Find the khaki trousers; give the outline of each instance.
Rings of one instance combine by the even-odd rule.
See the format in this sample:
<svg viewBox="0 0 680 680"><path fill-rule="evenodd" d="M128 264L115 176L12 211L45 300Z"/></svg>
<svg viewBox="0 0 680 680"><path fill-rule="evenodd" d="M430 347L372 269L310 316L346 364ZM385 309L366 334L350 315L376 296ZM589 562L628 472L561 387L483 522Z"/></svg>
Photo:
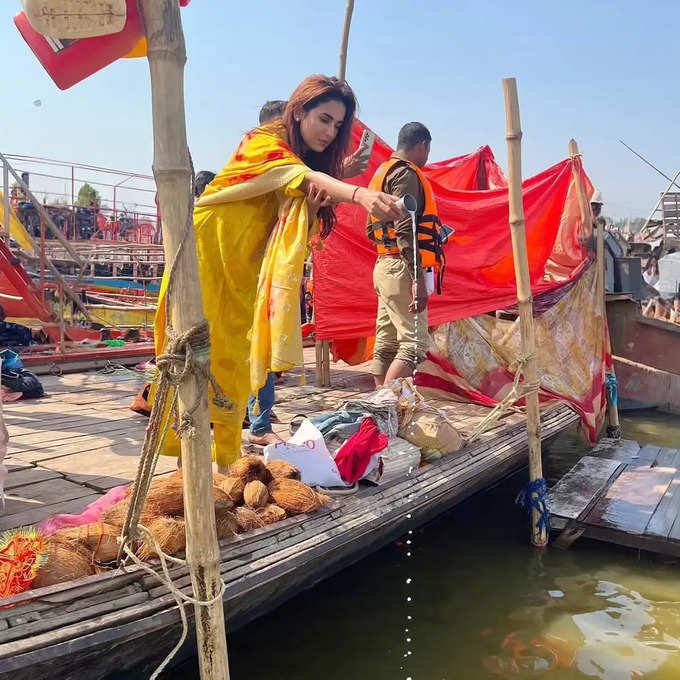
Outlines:
<svg viewBox="0 0 680 680"><path fill-rule="evenodd" d="M416 315L408 310L412 300L413 277L406 264L401 258L379 257L374 267L373 280L378 299L378 310L376 322L376 335L372 371L374 375L384 375L394 359L399 359L411 363L414 368L425 358L428 344L428 329L427 310Z"/></svg>

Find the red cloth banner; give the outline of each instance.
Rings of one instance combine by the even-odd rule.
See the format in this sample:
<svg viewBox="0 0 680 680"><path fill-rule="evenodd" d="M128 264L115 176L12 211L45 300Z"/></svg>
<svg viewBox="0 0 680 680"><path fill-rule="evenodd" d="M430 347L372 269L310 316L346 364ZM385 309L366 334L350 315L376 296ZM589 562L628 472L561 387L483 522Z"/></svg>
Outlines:
<svg viewBox="0 0 680 680"><path fill-rule="evenodd" d="M510 306L517 301L509 221L508 197L505 179L488 146L471 154L426 166L425 173L432 181L442 221L457 230L446 247L447 267L441 296L431 295L429 306L429 324L434 326ZM340 341L374 336L377 301L372 282L375 249L365 233L366 214L360 207L343 205L338 208L338 224L333 233L314 254L314 301L317 339ZM586 255L578 240L582 232L580 213L572 183L573 162L568 159L523 182L523 191L530 273L534 295L549 290L569 280L581 271ZM365 187L378 166L393 152L384 141L376 139L370 167L354 182ZM336 347L336 358L357 358L356 344L346 342ZM357 144L364 126L358 122L353 131L353 138ZM575 162L587 185L591 186L579 162ZM496 187L487 189L479 185Z"/></svg>

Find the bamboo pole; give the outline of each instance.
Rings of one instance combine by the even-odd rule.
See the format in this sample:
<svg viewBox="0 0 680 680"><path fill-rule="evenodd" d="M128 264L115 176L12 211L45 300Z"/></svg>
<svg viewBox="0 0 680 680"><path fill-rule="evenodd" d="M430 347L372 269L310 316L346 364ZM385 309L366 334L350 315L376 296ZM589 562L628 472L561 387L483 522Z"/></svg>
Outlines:
<svg viewBox="0 0 680 680"><path fill-rule="evenodd" d="M349 34L354 5L354 0L347 0L345 17L341 42L341 45L339 57L339 79L343 81L346 79L346 69L347 53Z"/></svg>
<svg viewBox="0 0 680 680"><path fill-rule="evenodd" d="M538 375L533 318L532 295L529 272L523 205L521 165L521 139L522 135L516 82L515 78L505 78L503 82L506 116L506 134L508 154L509 214L517 292L520 326L521 352L526 359L524 374L525 382L529 385L538 385ZM531 482L542 479L539 400L537 391L526 395L527 426L529 449L529 474ZM538 527L539 513L532 507L531 518L531 543L539 547L547 546L548 538L546 527Z"/></svg>
<svg viewBox="0 0 680 680"><path fill-rule="evenodd" d="M183 80L186 57L184 37L177 0L141 0L140 5L147 40L152 96L154 143L154 173L163 217L162 224L167 268L171 267L183 236L189 215L191 181L186 132ZM186 554L192 581L194 599L205 601L214 599L221 591L219 552L215 524L207 380L193 373L178 386L180 410L201 403L193 415L195 437L181 439L181 448L187 545ZM192 228L175 268L176 283L171 300L171 315L173 326L178 333L183 333L204 321L202 300L194 233ZM220 597L210 606L195 605L195 620L201 680L228 680L229 676L223 603ZM206 355L197 358L209 367L210 356Z"/></svg>
<svg viewBox="0 0 680 680"><path fill-rule="evenodd" d="M330 358L329 345L328 341L317 341L315 342L316 360L316 387L330 386ZM347 0L345 16L339 58L339 80L346 80L346 73L347 51L350 27L354 6L354 0Z"/></svg>
<svg viewBox="0 0 680 680"><path fill-rule="evenodd" d="M323 367L323 387L331 387L330 366L330 341L322 341Z"/></svg>
<svg viewBox="0 0 680 680"><path fill-rule="evenodd" d="M324 382L323 350L323 342L318 340L315 343L315 385L319 388L323 386Z"/></svg>
<svg viewBox="0 0 680 680"><path fill-rule="evenodd" d="M603 343L608 344L606 315L605 269L606 263L604 249L604 229L598 227L596 237L596 252L597 268L596 293L601 312L597 330L598 337L602 338ZM584 229L589 220L592 225L592 213L580 172L575 162L572 171L579 202L582 221ZM616 406L611 400L607 389L607 400L609 423L608 436L620 437L620 424L617 404ZM579 150L575 140L571 139L569 143L569 154L572 159L576 159L579 155ZM610 373L614 373L613 366Z"/></svg>
<svg viewBox="0 0 680 680"><path fill-rule="evenodd" d="M579 204L582 223L582 235L584 235L586 228L590 223L592 228L592 213L580 172L576 163L572 163L572 174ZM569 155L573 162L579 155L579 150L575 139L570 139L568 147Z"/></svg>

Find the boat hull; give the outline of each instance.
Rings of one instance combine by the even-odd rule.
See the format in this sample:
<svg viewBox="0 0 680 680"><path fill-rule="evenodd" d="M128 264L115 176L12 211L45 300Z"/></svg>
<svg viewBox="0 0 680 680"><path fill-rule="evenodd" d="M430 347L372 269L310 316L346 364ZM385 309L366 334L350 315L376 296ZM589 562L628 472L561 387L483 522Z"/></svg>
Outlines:
<svg viewBox="0 0 680 680"><path fill-rule="evenodd" d="M221 574L226 586L224 601L229 630L239 628L416 527L447 510L527 463L528 446L525 422L508 427L502 434L488 437L407 477L364 490L355 496L338 501L310 515L289 518L274 525L240 535L221 543ZM136 568L126 572L108 573L15 596L13 609L0 609L0 617L22 618L19 623L0 630L0 677L15 680L81 680L147 677L177 642L180 630L179 612L172 596L152 578ZM567 406L555 406L543 413L541 435L546 443L579 420L577 415ZM176 586L189 593L191 579L183 566L173 569ZM195 652L195 640L191 631L179 659Z"/></svg>
<svg viewBox="0 0 680 680"><path fill-rule="evenodd" d="M646 408L652 406L671 413L680 413L680 325L643 316L637 303L626 295L610 295L607 300L607 314L614 365L618 381L619 399L628 407Z"/></svg>

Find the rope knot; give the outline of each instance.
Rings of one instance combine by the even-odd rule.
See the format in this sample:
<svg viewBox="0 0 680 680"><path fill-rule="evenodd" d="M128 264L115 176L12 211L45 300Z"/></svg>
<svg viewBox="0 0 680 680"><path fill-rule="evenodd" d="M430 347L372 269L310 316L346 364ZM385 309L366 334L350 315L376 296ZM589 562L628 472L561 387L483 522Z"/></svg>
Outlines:
<svg viewBox="0 0 680 680"><path fill-rule="evenodd" d="M194 439L196 435L196 428L191 414L185 412L180 415L179 424L177 430L177 435L179 439L187 438L188 439Z"/></svg>
<svg viewBox="0 0 680 680"><path fill-rule="evenodd" d="M157 357L156 365L160 373L166 376L172 385L178 385L191 373L208 376L208 372L202 362L197 360L198 357L209 356L210 345L209 326L207 321L203 320L183 333L177 335L171 326L167 326L166 333L168 339L166 351Z"/></svg>
<svg viewBox="0 0 680 680"><path fill-rule="evenodd" d="M534 510L538 513L537 526L539 530L545 529L546 533L550 534L551 528L550 513L546 502L547 486L545 478L538 478L528 483L517 496L516 502L520 507L524 508L531 520L532 511Z"/></svg>

